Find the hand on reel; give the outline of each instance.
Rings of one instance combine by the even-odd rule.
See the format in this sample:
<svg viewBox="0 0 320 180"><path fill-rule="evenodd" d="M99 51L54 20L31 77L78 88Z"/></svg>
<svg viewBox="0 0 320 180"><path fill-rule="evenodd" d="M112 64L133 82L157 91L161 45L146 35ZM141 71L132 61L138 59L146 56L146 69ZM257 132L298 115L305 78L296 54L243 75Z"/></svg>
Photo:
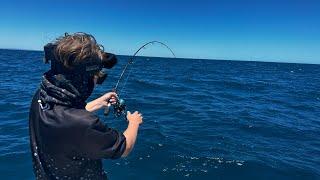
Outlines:
<svg viewBox="0 0 320 180"><path fill-rule="evenodd" d="M120 99L117 99L116 103L112 104L110 103L112 102L109 102L108 107L105 108L104 115L107 116L109 114L111 106L113 106L113 112L116 117L120 117L122 114L126 120L126 115L125 111L126 109L126 105L124 100L119 98Z"/></svg>

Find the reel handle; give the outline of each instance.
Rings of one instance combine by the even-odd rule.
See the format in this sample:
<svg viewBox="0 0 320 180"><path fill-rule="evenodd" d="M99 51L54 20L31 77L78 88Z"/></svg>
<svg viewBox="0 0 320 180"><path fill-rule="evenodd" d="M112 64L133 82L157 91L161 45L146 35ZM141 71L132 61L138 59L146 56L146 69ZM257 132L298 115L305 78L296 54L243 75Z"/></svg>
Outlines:
<svg viewBox="0 0 320 180"><path fill-rule="evenodd" d="M111 104L110 102L106 108L105 108L104 112L104 116L108 116L108 115L110 111L110 108Z"/></svg>
<svg viewBox="0 0 320 180"><path fill-rule="evenodd" d="M110 109L111 103L109 102L107 107L105 108L104 112L104 116L108 116L108 115L110 111ZM112 92L116 92L116 89L114 88L113 87Z"/></svg>

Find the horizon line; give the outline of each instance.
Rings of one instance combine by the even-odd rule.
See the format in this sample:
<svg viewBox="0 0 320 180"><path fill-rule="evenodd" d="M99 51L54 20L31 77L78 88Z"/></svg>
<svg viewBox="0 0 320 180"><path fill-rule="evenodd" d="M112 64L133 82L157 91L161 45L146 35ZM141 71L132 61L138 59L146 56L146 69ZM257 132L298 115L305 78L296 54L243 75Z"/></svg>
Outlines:
<svg viewBox="0 0 320 180"><path fill-rule="evenodd" d="M306 63L297 62L293 62L275 61L254 60L249 60L237 59L239 60L233 59L217 59L201 58L183 57L168 57L162 56L164 57L156 56L145 56L141 55L143 56L135 56L137 57L162 58L179 59L184 59L189 60L187 59L194 60L200 60L217 61L233 61L246 62L250 62L267 63L274 63L291 64L298 64L315 65L320 65L320 62L319 64L313 63L304 62ZM43 50L27 49L9 48L0 48L0 50L5 50L28 51L44 52ZM117 54L115 55L124 56L131 56L133 55L129 55Z"/></svg>

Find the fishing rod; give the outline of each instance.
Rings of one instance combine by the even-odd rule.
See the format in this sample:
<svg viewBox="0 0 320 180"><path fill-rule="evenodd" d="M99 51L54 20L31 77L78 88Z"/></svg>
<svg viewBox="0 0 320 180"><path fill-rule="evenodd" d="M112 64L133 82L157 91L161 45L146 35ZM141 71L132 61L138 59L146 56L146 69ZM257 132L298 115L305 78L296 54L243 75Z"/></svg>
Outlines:
<svg viewBox="0 0 320 180"><path fill-rule="evenodd" d="M117 93L119 84L123 78L125 73L128 68L129 65L133 64L135 58L141 50L146 49L147 46L150 45L158 44L164 47L170 51L174 58L176 58L175 54L171 48L169 46L162 42L158 41L151 41L142 45L129 59L127 63L122 71L118 80L116 84L113 89L114 90L112 91ZM125 114L126 105L124 99L122 99L120 98L120 94L127 82L132 70L132 67L128 74L124 84L118 95L118 99L116 103L113 106L113 110L116 117L121 117L119 116L124 115L125 120L126 119ZM106 116L109 114L110 110L111 103L109 102L108 106L105 108L104 115Z"/></svg>

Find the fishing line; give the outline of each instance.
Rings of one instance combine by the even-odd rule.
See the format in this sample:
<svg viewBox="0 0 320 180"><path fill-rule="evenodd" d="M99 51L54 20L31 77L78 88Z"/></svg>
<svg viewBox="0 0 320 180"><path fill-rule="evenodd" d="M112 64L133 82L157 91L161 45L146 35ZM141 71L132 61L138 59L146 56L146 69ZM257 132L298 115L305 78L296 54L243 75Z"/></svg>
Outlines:
<svg viewBox="0 0 320 180"><path fill-rule="evenodd" d="M170 51L173 56L174 57L176 58L175 54L169 46L164 43L157 41L151 41L147 43L146 43L139 48L129 60L129 61L126 66L124 70L123 69L122 77L120 75L120 77L114 89L117 90L118 85L121 80L123 76L123 75L126 70L128 66L128 65L132 65L134 62L135 58L141 50L145 50L149 44L150 45L159 44L166 48ZM131 67L131 68L122 87L120 91L117 92L119 97L121 94L121 93L126 85L133 69L133 67Z"/></svg>
<svg viewBox="0 0 320 180"><path fill-rule="evenodd" d="M146 49L147 46L152 45L158 44L170 51L174 58L176 58L176 56L172 49L169 46L162 42L158 41L151 41L142 45L129 59L122 72L121 73L119 78L116 84L113 89L113 91L117 93L119 98L117 102L113 105L114 109L114 113L116 117L123 115L125 116L125 111L124 113L126 106L124 100L120 98L120 96L132 72L133 68L131 66L131 68L120 91L118 92L119 83L120 83L123 78L125 73L129 66L133 64L135 59L139 52L145 49ZM106 107L104 114L107 115L108 115L109 111L109 107L110 106Z"/></svg>
<svg viewBox="0 0 320 180"><path fill-rule="evenodd" d="M166 48L170 51L174 58L176 58L175 54L169 46L162 42L158 41L151 41L149 42L148 42L141 46L131 57L123 70L114 88L115 91L117 91L118 86L123 77L124 74L130 64L133 64L135 58L141 50L145 49L148 45L150 45L159 44ZM131 75L129 74L128 74L127 78ZM131 73L131 71L128 72ZM125 87L125 84L124 85Z"/></svg>
<svg viewBox="0 0 320 180"><path fill-rule="evenodd" d="M124 90L125 86L126 85L130 75L133 69L133 67L131 67L128 74L126 79L121 89L117 92L118 96L120 96L122 91ZM133 63L134 62L130 63L133 64Z"/></svg>

